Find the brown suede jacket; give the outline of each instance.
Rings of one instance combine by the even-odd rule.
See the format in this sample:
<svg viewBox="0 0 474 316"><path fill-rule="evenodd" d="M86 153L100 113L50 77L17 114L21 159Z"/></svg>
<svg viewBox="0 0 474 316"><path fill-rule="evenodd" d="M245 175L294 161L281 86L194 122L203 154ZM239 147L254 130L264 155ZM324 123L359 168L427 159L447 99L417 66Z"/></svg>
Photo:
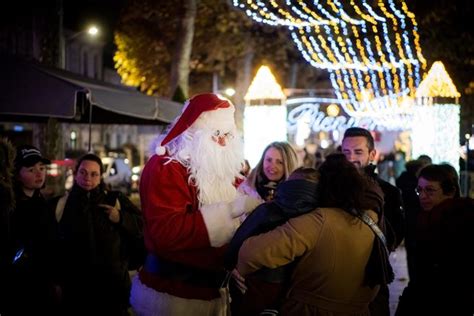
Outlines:
<svg viewBox="0 0 474 316"><path fill-rule="evenodd" d="M298 261L292 276L290 287L281 311L281 315L314 315L319 313L319 309L339 313L338 315L369 315L368 305L378 292L379 287L370 288L363 285L365 270L372 248L375 235L368 226L356 217L340 209L334 208L319 208L307 214L291 219L285 224L269 232L247 239L240 250L237 268L242 275L248 275L263 267L275 268L296 260ZM377 222L377 213L368 210L369 215Z"/></svg>

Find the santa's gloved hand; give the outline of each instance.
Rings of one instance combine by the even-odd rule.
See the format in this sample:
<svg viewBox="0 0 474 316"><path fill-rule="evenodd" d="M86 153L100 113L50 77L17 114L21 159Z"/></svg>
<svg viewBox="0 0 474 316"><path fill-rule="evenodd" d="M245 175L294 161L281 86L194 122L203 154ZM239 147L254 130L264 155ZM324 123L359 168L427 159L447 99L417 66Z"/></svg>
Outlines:
<svg viewBox="0 0 474 316"><path fill-rule="evenodd" d="M261 199L246 195L238 195L236 199L232 202L231 217L234 218L240 217L241 215L246 214L252 211L258 206L262 203L265 202Z"/></svg>
<svg viewBox="0 0 474 316"><path fill-rule="evenodd" d="M253 197L257 199L261 199L261 198L258 193L257 190L248 185L248 183L247 182L243 182L238 188L238 193L241 194L247 195Z"/></svg>

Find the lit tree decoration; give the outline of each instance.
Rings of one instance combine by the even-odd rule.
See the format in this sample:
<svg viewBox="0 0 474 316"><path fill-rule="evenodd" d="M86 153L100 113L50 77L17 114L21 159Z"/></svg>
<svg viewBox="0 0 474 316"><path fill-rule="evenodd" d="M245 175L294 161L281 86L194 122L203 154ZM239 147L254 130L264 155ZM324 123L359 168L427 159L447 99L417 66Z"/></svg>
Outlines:
<svg viewBox="0 0 474 316"><path fill-rule="evenodd" d="M432 99L437 97L454 98L456 103L458 103L456 99L460 97L460 94L456 88L445 68L441 61L434 62L425 79L421 83L418 88L415 95L419 98L423 98Z"/></svg>
<svg viewBox="0 0 474 316"><path fill-rule="evenodd" d="M268 2L247 0L234 0L234 6L244 10L248 16L258 22L276 26L284 26L290 29L292 38L304 58L313 66L317 68L327 69L337 98L344 101L344 109L349 115L360 116L379 114L407 113L411 107L406 106L414 96L415 89L421 81L421 75L426 67L426 62L421 52L414 13L409 12L405 2L392 0L379 0L373 8L364 0L358 3L353 0L343 2L338 0L316 1L307 1L273 0Z"/></svg>
<svg viewBox="0 0 474 316"><path fill-rule="evenodd" d="M277 82L269 67L267 66L261 66L258 71L251 84L244 98L247 105L252 105L255 101L259 104L263 104L269 100L277 100L282 104L286 98L285 94L283 92L281 86Z"/></svg>
<svg viewBox="0 0 474 316"><path fill-rule="evenodd" d="M441 62L435 62L416 92L417 102L414 112L412 134L413 157L417 157L422 154L427 154L432 158L434 163L448 162L457 169L459 168L459 140L460 108L458 102L460 95Z"/></svg>
<svg viewBox="0 0 474 316"><path fill-rule="evenodd" d="M270 143L274 141L287 141L286 126L287 110L285 104L286 97L271 71L267 66L261 66L253 80L244 99L246 102L244 113L244 152L246 159L248 159L251 166L255 166L259 160L265 147Z"/></svg>

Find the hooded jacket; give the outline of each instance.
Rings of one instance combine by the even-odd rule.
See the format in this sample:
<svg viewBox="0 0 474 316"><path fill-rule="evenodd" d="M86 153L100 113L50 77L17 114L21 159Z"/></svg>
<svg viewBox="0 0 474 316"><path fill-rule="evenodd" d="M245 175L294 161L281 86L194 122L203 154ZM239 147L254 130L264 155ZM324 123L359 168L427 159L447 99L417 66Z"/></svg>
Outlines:
<svg viewBox="0 0 474 316"><path fill-rule="evenodd" d="M288 180L283 182L277 187L275 199L259 206L248 216L236 232L230 243L229 248L226 254L226 267L233 268L237 262L238 252L241 246L246 239L252 236L267 232L285 223L289 219L309 212L313 210L318 206L316 193L317 189L317 184L307 180L300 179Z"/></svg>

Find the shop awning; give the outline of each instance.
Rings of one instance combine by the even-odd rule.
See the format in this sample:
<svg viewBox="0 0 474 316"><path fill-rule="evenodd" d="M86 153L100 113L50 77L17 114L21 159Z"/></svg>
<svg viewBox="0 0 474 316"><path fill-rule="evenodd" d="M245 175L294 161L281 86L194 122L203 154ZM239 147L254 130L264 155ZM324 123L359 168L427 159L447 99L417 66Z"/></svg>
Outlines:
<svg viewBox="0 0 474 316"><path fill-rule="evenodd" d="M72 120L78 122L105 123L138 124L167 124L173 121L181 112L182 104L161 98L148 96L135 90L83 77L69 72L33 64L15 61L1 60L0 65L2 81L0 88L0 121L15 118L23 117L31 121L35 117L39 119L51 117L57 118L62 121ZM92 113L88 110L92 104Z"/></svg>

